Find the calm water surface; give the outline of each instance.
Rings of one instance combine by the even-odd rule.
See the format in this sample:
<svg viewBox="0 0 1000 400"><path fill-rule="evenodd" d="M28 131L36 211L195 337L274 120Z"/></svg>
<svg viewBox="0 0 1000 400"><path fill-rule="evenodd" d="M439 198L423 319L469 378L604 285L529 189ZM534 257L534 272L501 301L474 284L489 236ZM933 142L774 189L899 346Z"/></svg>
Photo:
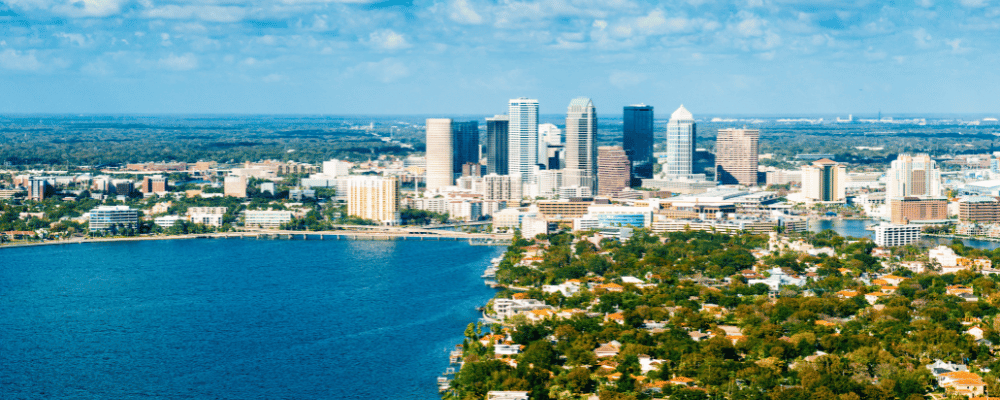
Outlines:
<svg viewBox="0 0 1000 400"><path fill-rule="evenodd" d="M399 241L289 241L217 239L113 243L0 249L0 399L45 398L268 399L436 399L435 379L447 366L447 351L461 340L465 325L478 317L474 308L485 304L493 294L479 277L491 258L503 253L501 247L475 247L461 242Z"/></svg>
<svg viewBox="0 0 1000 400"><path fill-rule="evenodd" d="M864 229L870 225L877 225L879 222L872 220L852 220L835 219L831 220L809 220L809 229L814 232L820 232L828 229L832 230L845 237L851 237L860 238L865 237L874 239L874 232ZM969 247L992 250L1000 247L1000 242L984 240L968 239L962 239L962 242ZM927 246L936 246L940 244L948 245L952 242L952 238L925 237L921 240L921 244Z"/></svg>

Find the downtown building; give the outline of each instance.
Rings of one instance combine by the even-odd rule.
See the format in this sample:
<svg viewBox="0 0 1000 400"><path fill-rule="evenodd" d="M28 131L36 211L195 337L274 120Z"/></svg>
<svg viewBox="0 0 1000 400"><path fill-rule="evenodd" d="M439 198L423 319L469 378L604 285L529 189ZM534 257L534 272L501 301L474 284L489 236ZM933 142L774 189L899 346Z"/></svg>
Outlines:
<svg viewBox="0 0 1000 400"><path fill-rule="evenodd" d="M692 114L682 105L672 114L667 126L666 160L663 171L668 177L675 176L689 176L693 174L694 156L696 132L696 125Z"/></svg>
<svg viewBox="0 0 1000 400"><path fill-rule="evenodd" d="M351 177L349 186L348 207L348 215L379 222L385 225L400 225L400 185L399 180L393 177L361 176Z"/></svg>
<svg viewBox="0 0 1000 400"><path fill-rule="evenodd" d="M539 110L539 104L537 99L518 98L509 100L508 116L509 120L508 127L508 175L520 176L521 183L530 183L534 181L533 173L539 162L538 118Z"/></svg>
<svg viewBox="0 0 1000 400"><path fill-rule="evenodd" d="M519 207L522 196L522 184L518 176L490 174L483 177L483 199L487 201L497 201L506 202L508 207Z"/></svg>
<svg viewBox="0 0 1000 400"><path fill-rule="evenodd" d="M886 173L886 199L890 200L895 198L917 196L940 197L942 192L940 173L935 161L927 154L910 155L901 153L896 160L892 162Z"/></svg>
<svg viewBox="0 0 1000 400"><path fill-rule="evenodd" d="M599 196L615 197L624 189L629 187L632 163L630 161L625 150L621 147L617 146L601 146L598 150L598 190L597 192Z"/></svg>
<svg viewBox="0 0 1000 400"><path fill-rule="evenodd" d="M624 106L623 115L623 148L631 163L631 173L634 180L637 185L640 179L648 179L653 177L653 166L655 161L653 156L654 138L654 107L643 104Z"/></svg>
<svg viewBox="0 0 1000 400"><path fill-rule="evenodd" d="M725 185L738 184L748 186L756 186L758 181L759 130L753 129L729 129L719 129L716 144L716 162L715 166L716 180L721 184Z"/></svg>
<svg viewBox="0 0 1000 400"><path fill-rule="evenodd" d="M571 101L568 108L566 120L565 137L566 164L564 169L563 182L564 186L597 187L597 151L596 140L598 127L596 110L590 98L576 98Z"/></svg>
<svg viewBox="0 0 1000 400"><path fill-rule="evenodd" d="M468 163L479 163L479 138L478 121L459 122L444 118L426 119L426 150L427 158L426 175L427 189L432 190L454 185L456 177L462 176L463 166Z"/></svg>
<svg viewBox="0 0 1000 400"><path fill-rule="evenodd" d="M846 201L846 179L847 175L845 166L828 159L822 159L802 167L802 195L805 200L813 202L830 203L842 203Z"/></svg>
<svg viewBox="0 0 1000 400"><path fill-rule="evenodd" d="M138 226L138 211L130 208L129 206L99 206L89 212L89 231L107 230L118 227L127 228L134 228Z"/></svg>
<svg viewBox="0 0 1000 400"><path fill-rule="evenodd" d="M497 115L490 118L486 118L487 135L486 136L486 155L487 163L486 174L508 175L509 155L509 118L505 115Z"/></svg>

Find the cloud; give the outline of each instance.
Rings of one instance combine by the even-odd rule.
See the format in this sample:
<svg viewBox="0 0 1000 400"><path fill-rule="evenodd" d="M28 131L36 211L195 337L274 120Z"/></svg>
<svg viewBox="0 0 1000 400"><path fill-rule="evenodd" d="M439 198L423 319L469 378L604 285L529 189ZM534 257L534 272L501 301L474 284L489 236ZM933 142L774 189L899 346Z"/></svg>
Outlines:
<svg viewBox="0 0 1000 400"><path fill-rule="evenodd" d="M179 56L172 53L167 56L158 60L159 66L165 69L177 71L184 71L193 70L198 67L198 59L193 53L187 53Z"/></svg>
<svg viewBox="0 0 1000 400"><path fill-rule="evenodd" d="M456 22L464 24L477 25L483 23L483 18L473 9L468 0L454 0L451 4L450 9L449 18Z"/></svg>
<svg viewBox="0 0 1000 400"><path fill-rule="evenodd" d="M29 71L35 71L41 69L44 65L38 61L33 50L26 52L21 52L11 49L6 49L0 53L0 67L10 70Z"/></svg>
<svg viewBox="0 0 1000 400"><path fill-rule="evenodd" d="M57 32L53 36L64 39L68 42L83 47L86 43L86 38L82 34L74 33Z"/></svg>
<svg viewBox="0 0 1000 400"><path fill-rule="evenodd" d="M3 3L9 6L24 11L31 11L40 10L75 18L102 17L107 17L121 13L122 6L129 0L8 0Z"/></svg>
<svg viewBox="0 0 1000 400"><path fill-rule="evenodd" d="M384 29L372 32L369 36L368 45L378 49L393 51L411 47L404 36L390 29Z"/></svg>
<svg viewBox="0 0 1000 400"><path fill-rule="evenodd" d="M270 74L268 75L263 77L261 80L266 83L272 83L284 81L288 79L286 76L279 74Z"/></svg>
<svg viewBox="0 0 1000 400"><path fill-rule="evenodd" d="M638 85L648 79L647 74L629 71L613 71L609 77L609 81L612 85L621 89L626 87Z"/></svg>
<svg viewBox="0 0 1000 400"><path fill-rule="evenodd" d="M979 8L984 7L988 4L986 0L960 0L959 2L962 6L970 8Z"/></svg>
<svg viewBox="0 0 1000 400"><path fill-rule="evenodd" d="M916 42L917 46L922 47L928 47L931 39L932 41L932 36L927 32L925 28L922 27L915 30L912 34Z"/></svg>
<svg viewBox="0 0 1000 400"><path fill-rule="evenodd" d="M227 23L242 21L247 15L247 9L235 6L216 6L166 5L166 6L154 8L143 11L141 15L145 18L152 19L199 19L205 21Z"/></svg>
<svg viewBox="0 0 1000 400"><path fill-rule="evenodd" d="M360 72L370 76L383 83L391 83L397 81L410 75L409 69L399 60L392 58L387 58L377 62L368 62L360 64L349 72Z"/></svg>

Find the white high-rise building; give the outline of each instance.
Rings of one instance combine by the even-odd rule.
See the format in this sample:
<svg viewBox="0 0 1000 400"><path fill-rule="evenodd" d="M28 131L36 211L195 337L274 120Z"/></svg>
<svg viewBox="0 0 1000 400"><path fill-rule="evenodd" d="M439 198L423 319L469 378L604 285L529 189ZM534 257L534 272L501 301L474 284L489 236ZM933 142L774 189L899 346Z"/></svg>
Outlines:
<svg viewBox="0 0 1000 400"><path fill-rule="evenodd" d="M900 154L887 171L886 190L886 201L896 198L912 196L941 197L941 183L940 172L934 160L927 154L910 155L906 154Z"/></svg>
<svg viewBox="0 0 1000 400"><path fill-rule="evenodd" d="M433 190L454 185L453 161L454 148L451 119L434 118L426 120L426 190Z"/></svg>
<svg viewBox="0 0 1000 400"><path fill-rule="evenodd" d="M666 146L667 156L663 171L667 176L689 175L693 173L696 126L693 116L682 104L671 116L667 126L667 139Z"/></svg>
<svg viewBox="0 0 1000 400"><path fill-rule="evenodd" d="M821 159L809 165L805 165L801 167L802 181L802 194L805 199L816 202L833 203L843 203L846 199L846 167L829 159Z"/></svg>
<svg viewBox="0 0 1000 400"><path fill-rule="evenodd" d="M386 225L398 225L400 221L400 183L396 178L372 176L357 176L350 179L348 206L348 215L376 221Z"/></svg>
<svg viewBox="0 0 1000 400"><path fill-rule="evenodd" d="M566 163L564 175L565 185L570 186L574 185L592 187L597 187L597 148L596 144L597 128L597 119L596 110L590 98L575 98L570 102L567 113L565 134L566 138Z"/></svg>
<svg viewBox="0 0 1000 400"><path fill-rule="evenodd" d="M534 182L534 177L531 173L539 161L538 119L539 109L538 99L517 98L509 100L509 126L508 130L509 146L508 171L510 175L520 175L522 182Z"/></svg>
<svg viewBox="0 0 1000 400"><path fill-rule="evenodd" d="M349 175L352 164L350 162L342 161L335 159L331 159L331 160L323 162L322 175L326 177L334 177L345 176Z"/></svg>
<svg viewBox="0 0 1000 400"><path fill-rule="evenodd" d="M559 129L556 125L549 123L539 124L539 134L543 142L554 145L561 145L563 141L563 131Z"/></svg>
<svg viewBox="0 0 1000 400"><path fill-rule="evenodd" d="M518 207L522 196L522 184L517 176L489 174L483 177L483 200L492 201L506 201L509 207Z"/></svg>

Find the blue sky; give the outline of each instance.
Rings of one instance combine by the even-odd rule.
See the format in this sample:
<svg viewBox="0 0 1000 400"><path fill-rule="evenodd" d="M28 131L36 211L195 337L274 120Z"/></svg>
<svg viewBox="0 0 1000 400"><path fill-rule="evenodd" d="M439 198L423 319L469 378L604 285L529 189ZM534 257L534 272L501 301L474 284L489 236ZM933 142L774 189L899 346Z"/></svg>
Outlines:
<svg viewBox="0 0 1000 400"><path fill-rule="evenodd" d="M0 4L0 112L173 113L473 114L504 113L508 98L524 96L540 99L541 113L562 113L573 96L591 96L601 115L620 114L622 105L641 102L656 106L662 117L682 103L696 114L896 113L992 113L1000 111L1000 0L917 1L781 0L643 2L639 1L546 0L537 2L460 0L423 1L223 0L8 0Z"/></svg>

